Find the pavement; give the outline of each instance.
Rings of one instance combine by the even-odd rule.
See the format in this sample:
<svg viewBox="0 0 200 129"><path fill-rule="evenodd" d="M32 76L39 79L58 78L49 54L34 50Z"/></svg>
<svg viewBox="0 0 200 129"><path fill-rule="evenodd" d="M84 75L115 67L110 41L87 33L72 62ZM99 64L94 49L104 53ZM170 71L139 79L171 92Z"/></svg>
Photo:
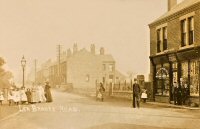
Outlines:
<svg viewBox="0 0 200 129"><path fill-rule="evenodd" d="M141 105L144 105L146 107L153 105L155 108L155 106L167 108L176 108L181 109L196 110L200 110L200 107L192 107L184 105L176 105L168 103L155 102L151 101L147 101L146 103L141 102ZM118 103L122 102L125 103L123 102L127 102L131 104L132 102L132 100L125 98L113 96L105 96L105 100L111 102L115 103L113 102L117 101ZM82 94L74 92L72 93L77 94L93 98L93 99L97 99L96 98L95 96L90 96L86 94Z"/></svg>
<svg viewBox="0 0 200 129"><path fill-rule="evenodd" d="M18 106L10 106L7 104L2 104L4 105L0 105L0 121L3 120L8 119L8 118L18 114L19 112Z"/></svg>
<svg viewBox="0 0 200 129"><path fill-rule="evenodd" d="M93 98L65 92L52 91L53 98L54 98L52 103L42 103L30 105L20 105L18 108L20 113L6 119L0 121L0 129L58 129L114 129L112 128L119 129L198 129L200 126L200 112L197 110L191 110L175 108L168 108L151 104L145 103L146 104L141 103L141 109L133 109L131 106L131 101L127 100L112 98L106 98L104 102L98 101Z"/></svg>

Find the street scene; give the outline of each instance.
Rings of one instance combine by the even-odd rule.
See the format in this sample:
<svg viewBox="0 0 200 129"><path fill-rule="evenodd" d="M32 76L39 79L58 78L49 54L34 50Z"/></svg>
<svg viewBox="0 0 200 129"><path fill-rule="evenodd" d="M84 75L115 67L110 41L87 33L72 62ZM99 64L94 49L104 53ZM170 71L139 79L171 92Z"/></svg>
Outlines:
<svg viewBox="0 0 200 129"><path fill-rule="evenodd" d="M119 129L125 128L136 129L181 129L190 128L195 129L199 128L200 120L200 115L199 111L194 110L182 109L173 109L165 107L154 105L146 104L142 104L142 107L139 109L133 109L130 101L126 101L117 99L109 98L103 102L96 101L94 98L90 98L82 96L75 94L62 92L58 91L54 91L53 96L55 100L53 103L44 103L28 105L19 105L19 113L9 118L5 119L0 122L1 128L12 129L16 128L19 129L29 128L32 129L92 129L110 129L114 128Z"/></svg>
<svg viewBox="0 0 200 129"><path fill-rule="evenodd" d="M200 129L200 11L200 0L111 0L107 1L103 0L42 0L27 1L25 0L12 0L10 1L0 0L0 95L0 129L109 129L113 128L118 129Z"/></svg>

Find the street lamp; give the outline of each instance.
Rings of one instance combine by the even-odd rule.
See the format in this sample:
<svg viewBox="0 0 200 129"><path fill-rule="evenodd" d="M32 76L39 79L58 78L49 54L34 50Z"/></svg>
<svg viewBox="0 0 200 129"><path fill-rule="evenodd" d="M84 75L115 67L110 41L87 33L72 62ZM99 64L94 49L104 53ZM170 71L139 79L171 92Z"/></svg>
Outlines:
<svg viewBox="0 0 200 129"><path fill-rule="evenodd" d="M24 79L24 74L26 63L26 61L23 55L21 62L23 73L23 86L21 87L25 88Z"/></svg>

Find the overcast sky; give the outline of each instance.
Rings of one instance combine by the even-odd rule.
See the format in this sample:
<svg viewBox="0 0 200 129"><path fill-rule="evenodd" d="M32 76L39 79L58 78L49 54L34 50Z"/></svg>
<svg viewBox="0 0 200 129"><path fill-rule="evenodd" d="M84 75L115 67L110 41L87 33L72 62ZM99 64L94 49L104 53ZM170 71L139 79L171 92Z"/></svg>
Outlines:
<svg viewBox="0 0 200 129"><path fill-rule="evenodd" d="M27 68L29 69L33 64L33 60L37 58L40 63L45 60L56 57L56 45L62 44L64 49L72 48L73 44L77 43L79 49L84 47L89 50L90 46L92 43L96 44L96 52L99 52L99 47L105 47L105 53L112 54L116 62L116 68L125 73L128 71L132 71L135 73L148 75L149 71L149 31L148 24L160 16L167 11L167 0L0 0L0 55L6 60L7 64L6 68L11 70L14 74L16 79L21 73L20 61L23 54L27 60Z"/></svg>

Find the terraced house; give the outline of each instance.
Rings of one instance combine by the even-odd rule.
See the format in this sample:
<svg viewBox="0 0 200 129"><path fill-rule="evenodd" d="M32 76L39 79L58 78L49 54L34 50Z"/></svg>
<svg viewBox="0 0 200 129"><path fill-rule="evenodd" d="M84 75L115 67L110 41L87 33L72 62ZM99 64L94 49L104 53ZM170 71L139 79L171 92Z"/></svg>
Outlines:
<svg viewBox="0 0 200 129"><path fill-rule="evenodd" d="M96 89L96 84L102 82L105 86L109 86L109 84L112 83L123 81L125 80L125 76L119 72L116 68L116 63L112 55L110 54L105 53L105 50L102 46L99 51L100 52L96 52L95 46L96 45L92 44L89 52L87 49L83 48L79 50L77 44L74 44L72 51L69 49L66 51L62 52L60 62L60 66L58 62L58 61L51 62L50 60L43 64L39 70L37 72L37 82L44 82L48 80L51 84L53 86L60 85L69 86L67 85L73 86L73 89L91 91L95 91ZM104 88L109 89L109 87Z"/></svg>
<svg viewBox="0 0 200 129"><path fill-rule="evenodd" d="M200 0L183 0L180 4L175 0L168 0L168 11L163 15L149 25L150 31L150 62L151 60L150 68L150 72L152 84L152 88L153 100L161 102L170 102L174 100L173 93L173 85L175 82L181 85L186 84L189 88L189 97L192 102L199 103L200 101L200 90L199 92L200 86Z"/></svg>

